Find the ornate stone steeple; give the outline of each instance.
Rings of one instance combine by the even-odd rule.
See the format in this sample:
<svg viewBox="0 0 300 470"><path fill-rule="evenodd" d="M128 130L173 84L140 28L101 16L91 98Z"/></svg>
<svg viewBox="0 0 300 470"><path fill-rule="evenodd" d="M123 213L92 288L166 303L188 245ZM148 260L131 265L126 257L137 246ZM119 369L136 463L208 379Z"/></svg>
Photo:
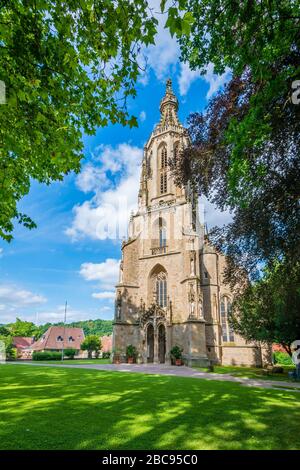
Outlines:
<svg viewBox="0 0 300 470"><path fill-rule="evenodd" d="M180 126L180 124L177 113L178 109L178 101L173 91L172 86L172 82L169 78L166 83L166 91L165 95L161 101L160 106L161 118L158 127L165 128L172 126Z"/></svg>

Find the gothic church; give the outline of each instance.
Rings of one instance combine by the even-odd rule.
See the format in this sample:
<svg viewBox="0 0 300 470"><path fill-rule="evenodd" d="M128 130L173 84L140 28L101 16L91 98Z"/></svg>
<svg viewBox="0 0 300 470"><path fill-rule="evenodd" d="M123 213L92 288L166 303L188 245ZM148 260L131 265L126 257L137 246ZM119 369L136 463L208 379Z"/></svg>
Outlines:
<svg viewBox="0 0 300 470"><path fill-rule="evenodd" d="M204 227L198 221L198 200L189 187L179 187L175 185L168 167L169 157L175 157L189 142L188 132L180 123L177 115L178 101L172 89L172 82L168 79L165 94L160 104L161 117L144 148L137 212L130 217L128 239L123 242L119 281L116 287L116 300L113 339L113 350L126 362L126 347L131 344L136 347L138 354L137 361L143 363L168 363L170 359L170 349L175 345L182 347L185 364L205 366L210 363L227 364L262 365L268 359L268 351L257 344L249 344L231 330L228 321L228 314L231 303L231 292L223 282L223 272L226 260L224 256L217 253L204 239Z"/></svg>

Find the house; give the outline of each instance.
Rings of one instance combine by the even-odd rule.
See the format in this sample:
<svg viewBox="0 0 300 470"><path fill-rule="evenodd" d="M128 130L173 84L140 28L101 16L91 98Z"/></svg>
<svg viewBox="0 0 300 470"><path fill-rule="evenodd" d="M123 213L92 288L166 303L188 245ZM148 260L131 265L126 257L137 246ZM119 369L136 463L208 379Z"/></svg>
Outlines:
<svg viewBox="0 0 300 470"><path fill-rule="evenodd" d="M85 337L84 333L82 328L78 328L59 326L52 326L31 346L31 350L36 351L62 351L62 349L67 349L71 348L76 350L77 354L79 353L82 343Z"/></svg>
<svg viewBox="0 0 300 470"><path fill-rule="evenodd" d="M16 336L18 337L13 337L12 342L13 342L13 346L17 351L17 358L22 359L26 359L31 358L31 347L34 342L34 337L24 337Z"/></svg>
<svg viewBox="0 0 300 470"><path fill-rule="evenodd" d="M112 350L112 335L105 335L107 336L103 336L99 339L101 339L102 348L101 351L102 353L111 352Z"/></svg>

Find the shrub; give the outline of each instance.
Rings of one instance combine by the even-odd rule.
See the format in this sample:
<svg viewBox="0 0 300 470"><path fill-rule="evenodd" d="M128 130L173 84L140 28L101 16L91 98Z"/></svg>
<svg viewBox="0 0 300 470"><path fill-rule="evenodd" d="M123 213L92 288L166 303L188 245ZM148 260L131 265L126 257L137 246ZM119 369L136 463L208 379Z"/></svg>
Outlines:
<svg viewBox="0 0 300 470"><path fill-rule="evenodd" d="M278 351L277 351L273 353L273 359L275 364L288 365L293 365L293 363L291 357L286 353Z"/></svg>
<svg viewBox="0 0 300 470"><path fill-rule="evenodd" d="M126 349L126 353L127 357L134 358L136 357L137 353L136 347L130 344L131 345L128 345Z"/></svg>
<svg viewBox="0 0 300 470"><path fill-rule="evenodd" d="M17 349L15 348L9 348L6 353L6 356L7 360L16 360L17 358Z"/></svg>
<svg viewBox="0 0 300 470"><path fill-rule="evenodd" d="M110 359L111 353L110 351L106 351L108 352L103 352L102 354L102 358L105 359Z"/></svg>
<svg viewBox="0 0 300 470"><path fill-rule="evenodd" d="M177 345L176 345L170 350L170 354L172 358L177 359L181 359L182 357L182 353L183 349L182 349Z"/></svg>
<svg viewBox="0 0 300 470"><path fill-rule="evenodd" d="M76 350L72 348L68 348L64 350L64 355L69 358L72 359L74 359L75 353L76 355Z"/></svg>
<svg viewBox="0 0 300 470"><path fill-rule="evenodd" d="M57 351L34 351L32 355L32 360L38 361L47 360L61 360L62 358L62 353Z"/></svg>

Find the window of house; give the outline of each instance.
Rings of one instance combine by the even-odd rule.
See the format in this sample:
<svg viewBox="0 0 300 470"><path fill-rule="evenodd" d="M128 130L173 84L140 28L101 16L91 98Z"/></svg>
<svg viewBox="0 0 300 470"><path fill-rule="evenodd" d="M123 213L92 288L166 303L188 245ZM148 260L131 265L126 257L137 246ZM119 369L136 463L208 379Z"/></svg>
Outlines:
<svg viewBox="0 0 300 470"><path fill-rule="evenodd" d="M57 341L63 341L63 337L60 335L58 336L57 337Z"/></svg>
<svg viewBox="0 0 300 470"><path fill-rule="evenodd" d="M156 288L157 304L161 307L166 307L167 305L167 282L166 277L164 273L161 273L157 278L156 284Z"/></svg>
<svg viewBox="0 0 300 470"><path fill-rule="evenodd" d="M68 340L69 342L73 342L76 340L71 336L70 335Z"/></svg>
<svg viewBox="0 0 300 470"><path fill-rule="evenodd" d="M228 318L231 308L231 304L228 298L229 297L223 297L221 301L220 308L221 323L222 331L222 336L223 342L234 342L234 333L228 322Z"/></svg>

